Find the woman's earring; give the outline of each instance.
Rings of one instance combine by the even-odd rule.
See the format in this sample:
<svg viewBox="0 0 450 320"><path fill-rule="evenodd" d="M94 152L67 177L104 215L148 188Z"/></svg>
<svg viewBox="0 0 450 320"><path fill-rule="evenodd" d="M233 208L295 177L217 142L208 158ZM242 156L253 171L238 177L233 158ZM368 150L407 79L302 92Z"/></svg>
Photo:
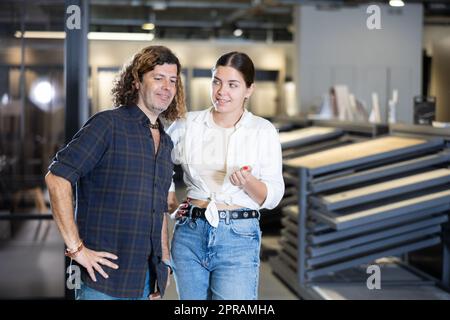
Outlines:
<svg viewBox="0 0 450 320"><path fill-rule="evenodd" d="M249 97L244 97L243 105L242 106L244 110L245 108L245 106L247 102L248 98Z"/></svg>

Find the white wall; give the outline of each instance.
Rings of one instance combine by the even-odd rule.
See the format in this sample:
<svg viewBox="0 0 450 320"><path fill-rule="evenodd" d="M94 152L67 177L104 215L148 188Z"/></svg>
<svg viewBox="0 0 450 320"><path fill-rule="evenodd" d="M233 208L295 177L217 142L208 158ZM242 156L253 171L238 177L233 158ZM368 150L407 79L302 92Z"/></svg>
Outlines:
<svg viewBox="0 0 450 320"><path fill-rule="evenodd" d="M429 56L433 56L433 47L435 43L439 42L444 39L450 37L450 26L441 26L429 25L424 27L423 34L423 45L426 51Z"/></svg>
<svg viewBox="0 0 450 320"><path fill-rule="evenodd" d="M423 41L424 47L428 55L432 57L430 95L435 96L436 98L436 121L446 122L450 122L450 26L425 26L424 30Z"/></svg>
<svg viewBox="0 0 450 320"><path fill-rule="evenodd" d="M109 72L102 74L97 71L99 67L120 67L137 52L144 47L150 45L164 45L170 48L178 57L183 68L191 70L195 68L206 69L211 69L222 54L232 51L241 51L247 53L252 59L257 70L278 70L280 74L279 81L275 83L260 82L256 84L256 89L249 103L250 109L259 115L271 115L283 109L284 99L284 92L283 88L286 71L286 62L292 54L293 48L292 44L284 43L278 43L268 44L260 42L216 41L157 41L151 42L125 41L109 41L91 40L89 44L89 64L92 69L91 81L93 106L95 111L110 107L110 92L112 85ZM193 78L188 74L186 81L188 82L187 95L188 110L197 110L202 109L211 104L209 96L210 80L202 78Z"/></svg>
<svg viewBox="0 0 450 320"><path fill-rule="evenodd" d="M323 94L334 84L347 84L350 90L359 99L365 101L368 108L372 91L378 93L383 115L385 118L385 107L393 89L399 89L399 103L397 111L397 121L413 123L413 96L421 94L421 83L423 7L419 4L409 4L401 9L393 10L388 5L379 5L381 9L381 30L369 30L366 25L366 20L371 15L366 13L367 5L330 11L319 11L313 6L298 6L295 10L295 48L298 59L295 77L298 89L297 98L304 113L310 105L317 104Z"/></svg>
<svg viewBox="0 0 450 320"><path fill-rule="evenodd" d="M436 121L445 122L450 122L450 35L448 37L434 43L433 48L432 70L431 81L431 95L436 97Z"/></svg>

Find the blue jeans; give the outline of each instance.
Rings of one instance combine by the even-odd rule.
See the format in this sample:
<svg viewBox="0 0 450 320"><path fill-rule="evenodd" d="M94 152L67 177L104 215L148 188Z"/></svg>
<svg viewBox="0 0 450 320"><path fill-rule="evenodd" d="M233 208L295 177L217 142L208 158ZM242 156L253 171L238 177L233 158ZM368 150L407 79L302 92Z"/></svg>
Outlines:
<svg viewBox="0 0 450 320"><path fill-rule="evenodd" d="M111 296L96 290L89 287L83 283L81 283L81 288L75 291L75 299L78 300L148 300L148 296L150 295L150 277L149 270L147 270L145 281L144 293L143 293L142 297L130 298L119 298Z"/></svg>
<svg viewBox="0 0 450 320"><path fill-rule="evenodd" d="M255 218L247 219L238 219L220 220L217 228L212 227L205 219L199 218L194 221L190 218L183 218L176 222L171 246L172 264L178 295L181 300L257 300L259 275L261 234L259 220Z"/></svg>

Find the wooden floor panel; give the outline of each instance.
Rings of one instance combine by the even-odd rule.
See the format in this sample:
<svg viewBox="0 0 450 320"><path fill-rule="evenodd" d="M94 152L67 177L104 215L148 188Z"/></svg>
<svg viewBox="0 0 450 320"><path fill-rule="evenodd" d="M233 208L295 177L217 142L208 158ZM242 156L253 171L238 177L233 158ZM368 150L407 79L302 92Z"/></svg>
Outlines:
<svg viewBox="0 0 450 320"><path fill-rule="evenodd" d="M425 143L428 141L424 139L419 139L399 137L390 136L357 143L331 149L300 157L284 161L288 165L298 167L305 167L311 169L317 168L334 164L371 156L378 154L405 148Z"/></svg>

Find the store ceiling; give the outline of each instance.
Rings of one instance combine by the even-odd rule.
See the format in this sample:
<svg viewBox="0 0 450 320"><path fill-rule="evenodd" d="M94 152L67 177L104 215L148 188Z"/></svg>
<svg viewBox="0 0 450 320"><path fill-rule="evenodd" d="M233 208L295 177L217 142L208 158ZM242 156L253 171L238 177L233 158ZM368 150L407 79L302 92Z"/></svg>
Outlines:
<svg viewBox="0 0 450 320"><path fill-rule="evenodd" d="M292 6L299 3L308 4L314 4L325 10L332 10L344 6L350 6L371 2L359 0L331 0L327 1L315 0L201 0L160 0L156 1L136 0L90 0L90 31L121 32L146 32L141 29L142 23L154 22L156 36L161 39L204 39L219 38L223 39L234 38L233 31L238 28L243 31L242 38L263 41L289 41L293 39L292 28L293 23ZM64 0L37 0L17 1L1 0L0 5L0 33L4 36L13 33L21 28L21 17L25 17L25 30L31 30L62 31L65 14L64 9ZM405 0L406 3L424 3L426 24L441 25L450 25L450 0L433 0L411 1Z"/></svg>

